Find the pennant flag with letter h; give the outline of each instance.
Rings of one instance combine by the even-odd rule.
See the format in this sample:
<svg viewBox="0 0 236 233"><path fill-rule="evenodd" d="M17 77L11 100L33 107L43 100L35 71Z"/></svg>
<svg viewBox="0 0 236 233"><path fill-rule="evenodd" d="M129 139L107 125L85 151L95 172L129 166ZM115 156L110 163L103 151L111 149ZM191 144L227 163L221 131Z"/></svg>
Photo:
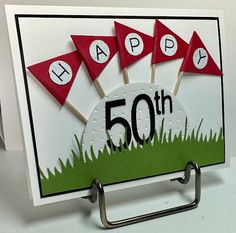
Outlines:
<svg viewBox="0 0 236 233"><path fill-rule="evenodd" d="M55 57L27 67L27 68L33 75L51 94L60 104L60 105L64 105L68 107L83 123L87 123L87 119L66 99L68 95L73 83L82 61L77 52L75 51Z"/></svg>

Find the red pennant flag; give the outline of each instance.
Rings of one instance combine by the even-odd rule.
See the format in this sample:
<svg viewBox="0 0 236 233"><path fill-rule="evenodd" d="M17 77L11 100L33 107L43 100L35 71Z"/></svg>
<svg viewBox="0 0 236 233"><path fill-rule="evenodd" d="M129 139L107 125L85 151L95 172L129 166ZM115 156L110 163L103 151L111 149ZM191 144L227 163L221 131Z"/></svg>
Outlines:
<svg viewBox="0 0 236 233"><path fill-rule="evenodd" d="M199 73L220 76L222 75L222 73L211 56L200 38L196 32L194 30L192 37L190 41L189 47L180 69L181 72Z"/></svg>
<svg viewBox="0 0 236 233"><path fill-rule="evenodd" d="M111 36L89 36L71 35L71 37L85 64L92 80L94 81L100 74L118 50L115 37Z"/></svg>
<svg viewBox="0 0 236 233"><path fill-rule="evenodd" d="M130 65L153 51L153 37L150 36L134 29L117 22L114 22L115 26L116 37L117 39L119 49L120 65L122 70Z"/></svg>
<svg viewBox="0 0 236 233"><path fill-rule="evenodd" d="M154 36L154 45L152 59L152 64L154 64L167 61L176 59L184 57L186 53L188 48L188 44L181 38L175 33L158 20L157 19L155 23Z"/></svg>
<svg viewBox="0 0 236 233"><path fill-rule="evenodd" d="M65 54L27 67L28 69L43 85L57 100L62 106L64 104L72 85L82 61L79 57L77 51Z"/></svg>

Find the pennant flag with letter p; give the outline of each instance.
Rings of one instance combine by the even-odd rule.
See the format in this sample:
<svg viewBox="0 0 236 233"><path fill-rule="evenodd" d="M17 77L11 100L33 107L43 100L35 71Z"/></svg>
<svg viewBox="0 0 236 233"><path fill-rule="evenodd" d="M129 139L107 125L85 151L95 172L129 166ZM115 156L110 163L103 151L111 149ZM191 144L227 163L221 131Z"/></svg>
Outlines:
<svg viewBox="0 0 236 233"><path fill-rule="evenodd" d="M116 37L117 39L119 49L119 53L121 70L122 70L153 51L153 37L136 30L132 28L117 22L114 22L115 26Z"/></svg>
<svg viewBox="0 0 236 233"><path fill-rule="evenodd" d="M176 59L184 57L186 53L188 48L188 44L184 40L171 30L158 20L157 19L155 23L154 36L154 43L152 59L152 64L154 64L167 61Z"/></svg>
<svg viewBox="0 0 236 233"><path fill-rule="evenodd" d="M180 58L184 57L186 53L188 48L188 44L180 37L170 29L158 20L155 21L154 38L154 43L152 57L152 67L151 82L154 83L155 81L155 72L156 66L155 64Z"/></svg>
<svg viewBox="0 0 236 233"><path fill-rule="evenodd" d="M76 51L65 54L49 59L33 65L26 67L33 75L51 94L61 105L67 105L74 114L84 123L88 122L85 117L67 100L66 100L73 83L82 61L77 52Z"/></svg>

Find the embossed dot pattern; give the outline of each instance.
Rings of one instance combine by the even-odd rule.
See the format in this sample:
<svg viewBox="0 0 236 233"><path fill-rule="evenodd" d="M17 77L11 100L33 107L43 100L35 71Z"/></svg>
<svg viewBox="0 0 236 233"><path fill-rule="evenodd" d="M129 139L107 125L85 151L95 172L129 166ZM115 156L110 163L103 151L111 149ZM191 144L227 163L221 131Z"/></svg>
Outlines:
<svg viewBox="0 0 236 233"><path fill-rule="evenodd" d="M104 147L108 138L105 123L106 120L105 115L105 102L121 99L125 99L127 105L111 108L111 120L117 117L122 117L129 123L132 130L131 111L134 99L141 94L146 94L151 98L155 112L155 127L158 133L159 131L163 117L165 118L164 131L167 132L172 131L173 136L184 130L185 122L187 115L182 105L175 96L173 96L170 92L155 84L147 83L132 83L123 86L115 90L102 99L91 114L85 129L82 141L84 151L88 151L88 155L92 144L95 153L97 156L98 151ZM139 137L143 139L143 134L147 138L150 132L150 117L147 102L141 99L137 106L137 113L136 117ZM164 95L168 95L172 97L173 111L171 115L168 102L165 103L165 115L157 114L156 106L156 102L154 99L156 90L160 96L161 90L164 90ZM115 146L119 144L120 139L124 140L125 128L119 124L115 124L108 132ZM135 138L132 136L132 140L136 146ZM161 106L159 106L160 110Z"/></svg>

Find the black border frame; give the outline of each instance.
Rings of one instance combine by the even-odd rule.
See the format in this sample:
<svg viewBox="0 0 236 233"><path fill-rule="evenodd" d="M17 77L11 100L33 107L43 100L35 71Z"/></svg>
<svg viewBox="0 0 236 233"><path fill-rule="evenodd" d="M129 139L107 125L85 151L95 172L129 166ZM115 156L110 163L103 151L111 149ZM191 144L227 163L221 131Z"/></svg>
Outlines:
<svg viewBox="0 0 236 233"><path fill-rule="evenodd" d="M41 199L49 197L72 193L89 189L90 187L86 188L71 190L44 195L42 191L42 187L40 177L40 170L35 133L32 112L30 96L27 79L26 67L25 64L24 53L21 35L19 18L69 18L100 19L148 19L152 20L157 19L169 19L173 20L177 19L184 20L215 20L217 24L219 40L220 67L221 71L223 72L221 39L219 17L212 17L190 16L161 16L155 15L143 16L111 15L66 15L60 14L62 15L52 14L15 14L15 24L17 33L22 69L24 79L24 83L28 108L28 111L31 129L35 160L40 194ZM222 105L222 120L224 144L224 163L216 163L207 165L201 167L205 167L222 164L225 164L226 160L225 151L225 127L224 104L224 95L223 80L223 76L221 76L221 83ZM171 174L183 171L184 170L178 170L176 171L168 172L164 174L150 176L134 179L117 182L111 183L105 185L111 185L143 179Z"/></svg>

